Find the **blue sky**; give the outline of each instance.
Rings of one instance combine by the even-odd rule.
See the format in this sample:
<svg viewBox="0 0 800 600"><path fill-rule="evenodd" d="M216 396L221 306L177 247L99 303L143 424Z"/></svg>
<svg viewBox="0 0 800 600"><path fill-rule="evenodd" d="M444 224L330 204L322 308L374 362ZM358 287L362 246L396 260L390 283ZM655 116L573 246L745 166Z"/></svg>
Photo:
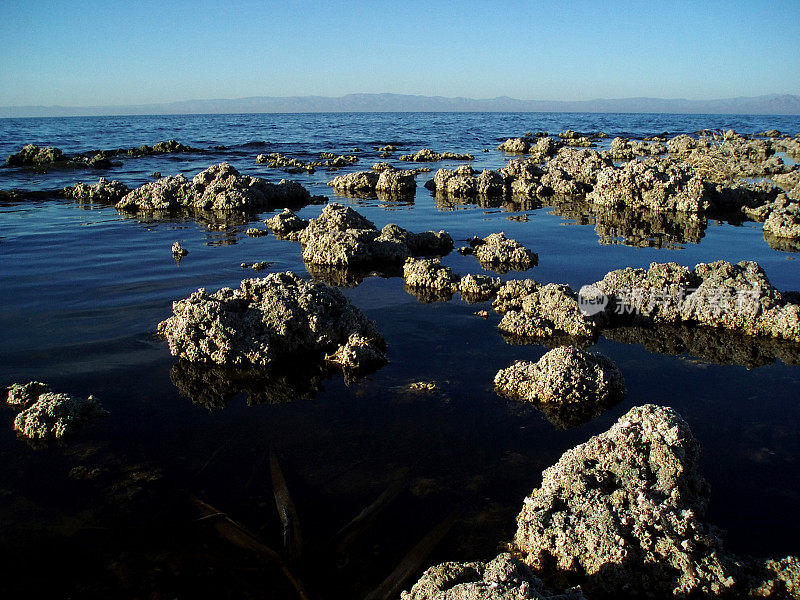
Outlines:
<svg viewBox="0 0 800 600"><path fill-rule="evenodd" d="M508 96L524 99L571 100L641 96L701 99L781 93L800 94L800 0L773 2L640 2L460 1L338 2L305 1L152 2L0 0L0 105L111 105L254 96L327 95L384 92L481 98Z"/></svg>

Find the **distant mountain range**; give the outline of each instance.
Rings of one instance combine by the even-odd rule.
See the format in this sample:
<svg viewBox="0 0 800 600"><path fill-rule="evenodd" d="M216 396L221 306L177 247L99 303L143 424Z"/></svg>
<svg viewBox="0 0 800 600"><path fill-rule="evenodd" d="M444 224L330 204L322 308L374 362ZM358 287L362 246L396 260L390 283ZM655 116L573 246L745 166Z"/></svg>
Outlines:
<svg viewBox="0 0 800 600"><path fill-rule="evenodd" d="M333 112L588 112L613 113L667 113L800 115L800 96L789 94L774 94L752 97L741 97L712 100L697 100L646 98L602 99L582 101L559 101L521 100L508 97L498 97L489 99L391 94L351 94L339 97L307 96L277 97L255 97L235 99L195 100L155 104L80 107L52 106L22 106L0 107L0 118L56 116L174 114Z"/></svg>

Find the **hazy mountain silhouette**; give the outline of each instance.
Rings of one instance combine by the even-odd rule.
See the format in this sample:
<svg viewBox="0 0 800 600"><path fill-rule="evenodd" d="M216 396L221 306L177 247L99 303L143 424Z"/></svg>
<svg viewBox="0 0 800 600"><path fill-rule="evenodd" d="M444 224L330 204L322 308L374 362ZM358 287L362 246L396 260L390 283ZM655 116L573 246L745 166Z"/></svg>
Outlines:
<svg viewBox="0 0 800 600"><path fill-rule="evenodd" d="M234 99L194 100L155 104L80 107L56 106L22 106L0 107L0 117L75 116L106 115L244 113L347 112L593 112L730 114L766 114L785 115L800 114L800 96L789 94L774 94L752 97L741 97L711 100L698 100L647 98L600 99L583 101L559 101L521 100L508 97L498 97L489 99L393 94L351 94L339 97L309 96L275 97L254 97Z"/></svg>

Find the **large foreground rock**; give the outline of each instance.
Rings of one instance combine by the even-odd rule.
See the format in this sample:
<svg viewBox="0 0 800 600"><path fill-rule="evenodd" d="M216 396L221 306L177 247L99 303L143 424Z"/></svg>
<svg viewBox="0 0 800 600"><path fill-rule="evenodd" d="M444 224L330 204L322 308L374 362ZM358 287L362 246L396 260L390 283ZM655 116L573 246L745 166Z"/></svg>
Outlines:
<svg viewBox="0 0 800 600"><path fill-rule="evenodd" d="M800 562L791 557L780 561L755 561L740 559L725 552L717 530L702 521L708 502L708 486L697 470L699 446L685 421L671 408L648 405L632 409L607 431L566 452L556 464L544 471L541 485L524 501L513 544L526 564L547 581L558 586L580 584L589 598L735 598L748 597L797 598L799 594Z"/></svg>
<svg viewBox="0 0 800 600"><path fill-rule="evenodd" d="M343 368L354 370L369 368L385 362L385 343L372 322L336 289L321 283L312 283L291 272L271 274L262 279L243 280L239 289L224 288L212 294L201 288L188 298L173 303L174 315L158 325L158 334L167 340L172 354L186 360L241 368L254 367L269 367L279 360L302 356L319 359L327 356Z"/></svg>
<svg viewBox="0 0 800 600"><path fill-rule="evenodd" d="M116 209L135 212L172 211L182 209L191 209L213 211L224 211L261 208L274 204L281 205L307 202L311 199L309 192L299 184L292 181L282 180L276 185L259 178L242 175L232 166L227 163L221 163L212 166L198 174L190 181L182 175L167 177L146 184L126 194L116 205Z"/></svg>

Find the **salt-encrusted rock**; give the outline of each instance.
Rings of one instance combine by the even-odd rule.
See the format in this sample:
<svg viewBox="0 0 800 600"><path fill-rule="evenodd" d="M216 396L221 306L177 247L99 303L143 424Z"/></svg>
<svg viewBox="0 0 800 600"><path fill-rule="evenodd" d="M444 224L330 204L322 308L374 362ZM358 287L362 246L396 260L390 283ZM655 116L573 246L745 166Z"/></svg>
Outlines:
<svg viewBox="0 0 800 600"><path fill-rule="evenodd" d="M772 181L778 186L786 192L786 196L790 199L800 202L800 170L794 170L790 172L782 174L778 174L772 177Z"/></svg>
<svg viewBox="0 0 800 600"><path fill-rule="evenodd" d="M332 202L324 208L319 218L313 219L297 236L303 246L303 258L306 263L344 267L355 267L385 263L399 263L412 256L433 254L438 255L449 253L453 247L452 238L444 231L415 234L393 224L386 225L382 230L378 230L373 223L351 208Z"/></svg>
<svg viewBox="0 0 800 600"><path fill-rule="evenodd" d="M502 272L512 269L520 271L524 271L538 264L538 255L526 248L515 240L506 237L504 232L490 234L473 247L475 255L483 267Z"/></svg>
<svg viewBox="0 0 800 600"><path fill-rule="evenodd" d="M667 153L667 147L662 143L658 141L638 141L617 137L612 140L610 148L607 152L601 154L614 160L630 160L638 156L655 156Z"/></svg>
<svg viewBox="0 0 800 600"><path fill-rule="evenodd" d="M340 346L334 353L324 357L327 362L335 364L346 373L368 369L378 368L388 362L381 348L377 347L373 340L358 333L352 333L344 345Z"/></svg>
<svg viewBox="0 0 800 600"><path fill-rule="evenodd" d="M408 259L403 266L403 274L406 287L411 288L421 288L451 292L456 287L460 284L460 277L452 271L449 267L440 264L439 259Z"/></svg>
<svg viewBox="0 0 800 600"><path fill-rule="evenodd" d="M518 600L522 599L537 600L584 600L584 596L579 589L572 589L559 593L550 592L522 561L507 553L502 553L491 561L462 563L448 562L429 568L409 591L404 591L401 595L401 600Z"/></svg>
<svg viewBox="0 0 800 600"><path fill-rule="evenodd" d="M785 296L771 285L764 272L757 263L749 261L732 264L726 261L717 261L712 263L700 263L692 270L674 263L651 263L649 270L628 268L611 272L594 285L612 299L605 314L612 318L632 318L637 321L674 323L685 322L734 330L751 335L762 335L800 341L800 306L789 293Z"/></svg>
<svg viewBox="0 0 800 600"><path fill-rule="evenodd" d="M435 162L443 160L473 160L474 156L470 154L460 154L449 152L438 153L430 149L422 149L415 154L403 155L398 158L402 161L421 162Z"/></svg>
<svg viewBox="0 0 800 600"><path fill-rule="evenodd" d="M24 146L20 151L7 157L6 164L10 166L23 166L46 167L53 163L67 160L60 149L53 147L40 147L34 144L29 144Z"/></svg>
<svg viewBox="0 0 800 600"><path fill-rule="evenodd" d="M211 294L202 288L188 298L173 303L174 315L158 325L158 334L167 340L172 354L186 360L244 368L252 366L267 367L280 359L302 355L322 356L335 354L342 346L346 346L354 334L374 350L374 355L383 356L385 343L372 322L337 290L321 283L314 283L301 279L291 272L269 274L265 278L243 280L239 289L224 288Z"/></svg>
<svg viewBox="0 0 800 600"><path fill-rule="evenodd" d="M538 403L575 404L585 403L607 405L622 399L625 393L624 381L618 368L607 358L601 354L593 353L571 346L563 346L547 352L538 362L519 361L497 373L494 380L496 390L502 395L514 399Z"/></svg>
<svg viewBox="0 0 800 600"><path fill-rule="evenodd" d="M498 326L500 330L513 336L525 338L545 338L557 335L565 335L573 337L590 338L596 334L598 326L593 318L582 313L578 301L578 297L568 285L556 284L541 285L531 279L508 281L501 286L493 305L496 311L504 315Z"/></svg>
<svg viewBox="0 0 800 600"><path fill-rule="evenodd" d="M290 238L307 227L310 221L301 218L288 208L284 208L282 212L266 220L265 223L273 232L276 236L284 238Z"/></svg>
<svg viewBox="0 0 800 600"><path fill-rule="evenodd" d="M20 408L26 408L35 402L42 394L50 391L50 385L35 381L25 384L19 384L15 383L7 388L7 404Z"/></svg>
<svg viewBox="0 0 800 600"><path fill-rule="evenodd" d="M778 238L796 239L800 238L800 203L791 203L783 207L772 211L769 216L765 221L763 226L764 232Z"/></svg>
<svg viewBox="0 0 800 600"><path fill-rule="evenodd" d="M338 189L350 191L374 191L379 178L379 174L373 171L364 171L362 172L355 172L337 176L331 181L327 185Z"/></svg>
<svg viewBox="0 0 800 600"><path fill-rule="evenodd" d="M671 408L647 405L633 408L606 432L566 452L556 464L544 471L541 486L525 499L513 545L536 574L555 585L580 584L590 597L615 598L688 598L747 597L756 590L768 591L775 598L796 598L800 564L794 557L778 561L744 561L724 552L719 531L702 521L708 502L708 486L697 470L699 446L685 421Z"/></svg>
<svg viewBox="0 0 800 600"><path fill-rule="evenodd" d="M593 150L569 148L559 148L555 156L548 161L546 165L548 170L559 169L565 173L573 180L587 188L591 186L596 182L598 174L604 169L612 165L611 161Z"/></svg>
<svg viewBox="0 0 800 600"><path fill-rule="evenodd" d="M271 168L279 168L291 173L298 173L304 171L310 173L314 173L315 169L312 164L308 164L298 159L285 156L279 153L273 153L269 154L259 154L256 158L256 164L266 164Z"/></svg>
<svg viewBox="0 0 800 600"><path fill-rule="evenodd" d="M381 171L375 187L376 191L394 192L403 193L413 192L416 188L416 182L413 172L395 169L385 169Z"/></svg>
<svg viewBox="0 0 800 600"><path fill-rule="evenodd" d="M498 146L498 150L509 153L523 154L528 152L531 146L531 140L527 138L509 138Z"/></svg>
<svg viewBox="0 0 800 600"><path fill-rule="evenodd" d="M711 207L711 191L708 185L689 168L681 165L670 164L654 159L627 162L621 167L608 167L598 172L595 184L587 199L601 205L614 207L647 208L651 210L702 214Z"/></svg>
<svg viewBox="0 0 800 600"><path fill-rule="evenodd" d="M499 278L494 278L482 275L467 274L460 279L458 286L458 292L465 301L470 302L478 302L487 300L493 298L501 286L501 282Z"/></svg>
<svg viewBox="0 0 800 600"><path fill-rule="evenodd" d="M508 190L508 178L500 172L484 170L476 176L476 172L469 165L464 165L453 170L445 169L439 169L432 180L425 186L433 190L440 196L464 197L479 196L485 197L504 196Z"/></svg>
<svg viewBox="0 0 800 600"><path fill-rule="evenodd" d="M14 429L23 436L33 441L44 442L62 438L73 433L87 421L108 414L93 395L86 399L74 397L66 394L47 392L39 394L35 402L17 414L14 423Z"/></svg>
<svg viewBox="0 0 800 600"><path fill-rule="evenodd" d="M63 192L66 197L81 201L109 204L115 204L121 200L129 191L128 187L116 180L109 181L105 178L100 178L96 184L92 185L81 183L71 187L65 187Z"/></svg>
<svg viewBox="0 0 800 600"><path fill-rule="evenodd" d="M180 258L188 254L188 250L183 247L179 241L173 243L171 250L174 257Z"/></svg>
<svg viewBox="0 0 800 600"><path fill-rule="evenodd" d="M190 183L183 175L163 178L146 184L128 193L116 205L117 209L129 211L167 211L187 208L192 209L223 211L264 207L272 203L304 202L310 200L310 193L299 184L285 179L275 185L259 178L242 175L233 167L226 162L212 166L196 175Z"/></svg>

